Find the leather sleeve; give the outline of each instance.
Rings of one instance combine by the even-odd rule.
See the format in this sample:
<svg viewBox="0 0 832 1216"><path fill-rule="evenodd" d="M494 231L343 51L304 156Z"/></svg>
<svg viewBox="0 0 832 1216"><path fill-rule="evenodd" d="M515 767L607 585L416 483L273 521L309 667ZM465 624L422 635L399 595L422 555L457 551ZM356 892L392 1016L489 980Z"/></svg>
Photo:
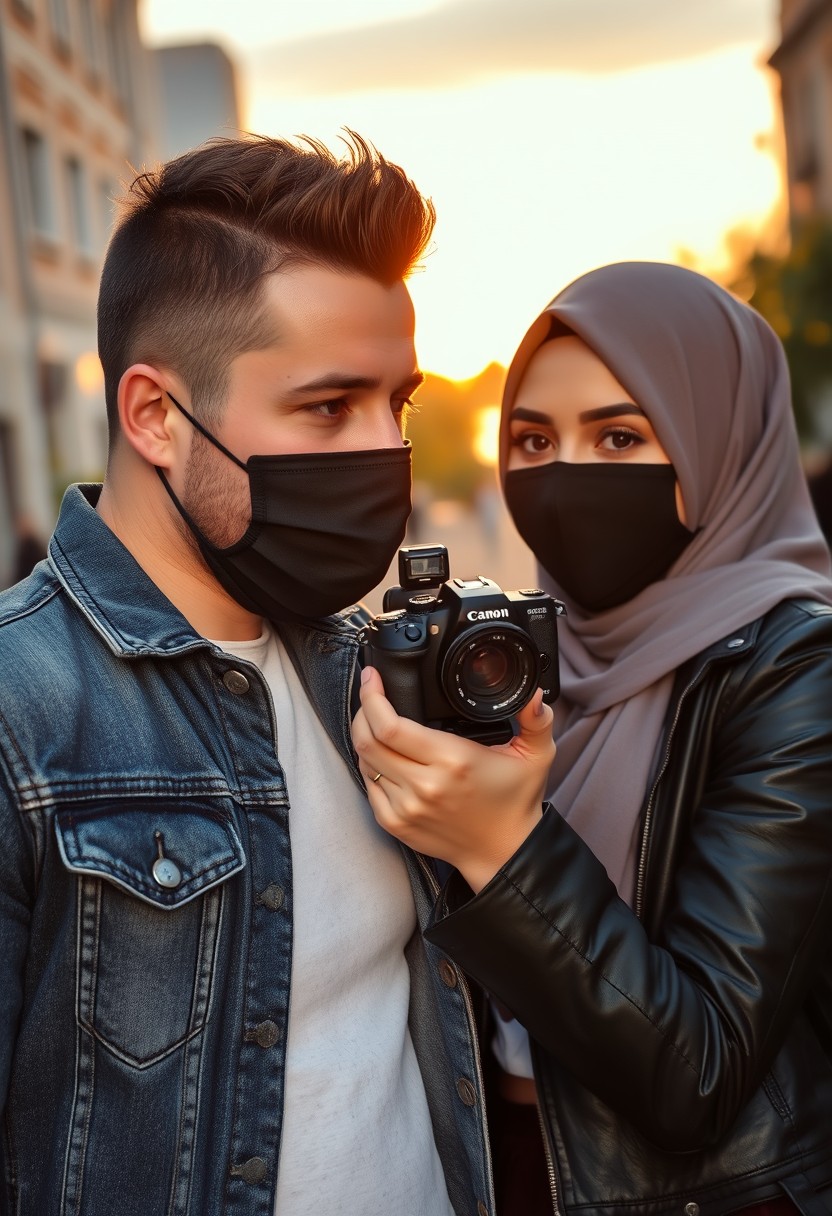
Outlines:
<svg viewBox="0 0 832 1216"><path fill-rule="evenodd" d="M650 941L641 922L619 897L600 863L554 809L550 809L514 856L476 897L456 873L449 881L427 936L516 1014L534 1038L581 1082L658 1146L673 1151L692 1151L720 1140L763 1079L829 951L832 938L832 615L811 616L792 606L776 627L762 630L758 647L725 684L708 755L708 774L672 884L669 908L656 940Z"/></svg>

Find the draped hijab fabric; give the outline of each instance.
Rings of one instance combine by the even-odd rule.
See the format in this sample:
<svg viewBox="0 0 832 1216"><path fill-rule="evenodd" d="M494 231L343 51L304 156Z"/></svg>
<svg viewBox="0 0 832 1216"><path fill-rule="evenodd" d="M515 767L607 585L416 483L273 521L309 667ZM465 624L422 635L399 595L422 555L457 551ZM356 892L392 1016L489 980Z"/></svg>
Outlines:
<svg viewBox="0 0 832 1216"><path fill-rule="evenodd" d="M511 410L528 361L553 332L573 332L598 356L646 414L676 473L686 510L686 526L697 534L664 577L621 606L591 615L569 600L548 572L540 568L542 586L566 602L568 616L560 622L561 697L555 708L554 732L558 750L551 776L551 801L602 861L623 899L632 903L639 818L677 667L712 644L759 617L783 600L801 597L832 603L832 565L810 501L800 462L786 361L780 341L759 314L700 274L662 263L621 263L600 268L576 280L553 300L523 339L507 374L501 425L501 478L505 478Z"/></svg>

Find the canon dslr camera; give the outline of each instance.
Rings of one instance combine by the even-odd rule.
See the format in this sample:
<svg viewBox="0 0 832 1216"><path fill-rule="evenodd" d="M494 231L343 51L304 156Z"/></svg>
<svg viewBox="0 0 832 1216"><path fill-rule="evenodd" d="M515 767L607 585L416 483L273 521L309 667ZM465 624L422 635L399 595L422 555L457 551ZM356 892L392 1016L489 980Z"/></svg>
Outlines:
<svg viewBox="0 0 832 1216"><path fill-rule="evenodd" d="M564 610L563 605L537 588L507 592L485 576L469 580L450 579L447 548L440 545L417 545L399 550L399 586L386 590L383 603L384 612L365 625L361 637L365 662L380 671L387 696L399 714L427 725L490 744L507 741L513 734L510 718L526 705L540 686L545 701L552 703L559 693L557 618Z"/></svg>

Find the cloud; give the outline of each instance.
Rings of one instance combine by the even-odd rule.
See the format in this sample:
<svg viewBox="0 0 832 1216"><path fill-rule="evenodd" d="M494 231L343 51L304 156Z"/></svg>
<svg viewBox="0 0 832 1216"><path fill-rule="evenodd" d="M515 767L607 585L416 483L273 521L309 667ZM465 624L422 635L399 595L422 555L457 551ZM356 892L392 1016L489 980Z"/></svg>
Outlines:
<svg viewBox="0 0 832 1216"><path fill-rule="evenodd" d="M446 0L423 13L368 25L305 36L256 51L252 63L258 86L272 93L338 94L348 92L451 87L511 75L548 72L605 73L697 56L736 42L770 39L772 32L766 0L697 0L696 4L667 0Z"/></svg>

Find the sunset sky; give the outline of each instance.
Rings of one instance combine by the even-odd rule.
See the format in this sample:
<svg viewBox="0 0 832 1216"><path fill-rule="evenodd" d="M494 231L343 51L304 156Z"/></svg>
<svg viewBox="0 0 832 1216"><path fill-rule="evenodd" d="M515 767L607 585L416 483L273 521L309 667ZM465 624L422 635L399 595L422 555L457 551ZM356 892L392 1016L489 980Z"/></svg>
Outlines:
<svg viewBox="0 0 832 1216"><path fill-rule="evenodd" d="M777 0L697 0L696 5L657 0L310 0L291 4L245 0L142 0L143 34L153 44L211 39L224 45L239 66L244 125L255 132L292 137L307 132L336 148L341 127L354 128L400 165L436 203L438 220L430 255L410 286L417 306L419 358L426 369L454 378L472 377L491 360L506 363L529 322L570 278L604 262L633 258L675 260L687 249L712 270L725 265L724 235L732 229L762 230L777 206L781 190L776 82L763 63L777 42Z"/></svg>

